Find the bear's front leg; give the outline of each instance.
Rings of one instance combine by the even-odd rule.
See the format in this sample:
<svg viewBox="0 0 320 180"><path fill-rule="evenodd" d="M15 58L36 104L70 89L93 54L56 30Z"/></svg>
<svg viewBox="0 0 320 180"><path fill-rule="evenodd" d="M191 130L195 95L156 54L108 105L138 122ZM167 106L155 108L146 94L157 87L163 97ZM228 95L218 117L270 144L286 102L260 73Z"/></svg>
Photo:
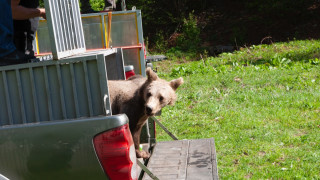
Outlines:
<svg viewBox="0 0 320 180"><path fill-rule="evenodd" d="M139 158L148 159L150 157L150 153L146 152L142 150L141 151L139 147L140 143L140 137L142 126L138 127L137 127L135 131L133 133L133 139L136 153L136 157Z"/></svg>
<svg viewBox="0 0 320 180"><path fill-rule="evenodd" d="M136 149L136 157L139 158L148 159L150 157L150 153L146 152L142 150Z"/></svg>

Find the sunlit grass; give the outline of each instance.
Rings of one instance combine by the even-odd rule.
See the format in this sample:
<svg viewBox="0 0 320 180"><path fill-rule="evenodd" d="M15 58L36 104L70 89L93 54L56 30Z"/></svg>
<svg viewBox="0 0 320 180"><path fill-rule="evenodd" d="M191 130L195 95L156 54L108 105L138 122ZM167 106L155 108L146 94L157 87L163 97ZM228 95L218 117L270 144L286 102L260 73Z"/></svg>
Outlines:
<svg viewBox="0 0 320 180"><path fill-rule="evenodd" d="M170 60L157 63L158 73L161 77L169 80L181 76L185 79L185 84L178 89L178 100L174 107L166 107L159 118L179 139L190 139L214 137L216 142L219 174L221 179L241 179L246 178L261 179L282 178L287 179L320 178L320 63L319 59L320 41L294 41L287 43L282 43L244 48L234 53L223 54L219 57L209 57L203 60L184 63ZM158 129L158 140L171 140L164 132Z"/></svg>

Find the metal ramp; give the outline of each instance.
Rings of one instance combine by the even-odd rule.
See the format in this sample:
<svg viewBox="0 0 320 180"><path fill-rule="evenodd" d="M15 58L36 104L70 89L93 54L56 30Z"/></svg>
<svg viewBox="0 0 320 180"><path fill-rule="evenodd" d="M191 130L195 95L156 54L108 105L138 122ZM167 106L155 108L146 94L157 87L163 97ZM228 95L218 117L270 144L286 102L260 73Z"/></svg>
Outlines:
<svg viewBox="0 0 320 180"><path fill-rule="evenodd" d="M162 142L158 142L154 148L151 158L149 160L147 167L152 172L154 176L161 180L218 180L218 175L216 154L214 140L215 139L211 138L209 139L183 140L170 141ZM145 173L142 179L147 180L153 179Z"/></svg>

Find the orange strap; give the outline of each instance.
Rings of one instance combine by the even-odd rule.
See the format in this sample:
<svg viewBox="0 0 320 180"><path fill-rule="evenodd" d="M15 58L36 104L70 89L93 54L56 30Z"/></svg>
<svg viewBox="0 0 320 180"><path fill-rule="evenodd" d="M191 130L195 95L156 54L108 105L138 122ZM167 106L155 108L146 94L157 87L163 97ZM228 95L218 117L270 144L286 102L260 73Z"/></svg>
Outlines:
<svg viewBox="0 0 320 180"><path fill-rule="evenodd" d="M112 12L108 12L108 32L107 37L106 48L109 48L109 44L110 40L111 30L112 16Z"/></svg>

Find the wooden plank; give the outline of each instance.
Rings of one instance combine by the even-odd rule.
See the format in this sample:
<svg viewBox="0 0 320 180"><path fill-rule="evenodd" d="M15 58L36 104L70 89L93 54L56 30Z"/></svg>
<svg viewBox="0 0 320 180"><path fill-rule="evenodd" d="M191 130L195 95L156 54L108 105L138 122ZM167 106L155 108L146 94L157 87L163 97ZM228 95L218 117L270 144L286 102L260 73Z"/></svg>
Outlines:
<svg viewBox="0 0 320 180"><path fill-rule="evenodd" d="M183 140L181 141L175 141L161 142L157 143L149 163L148 162L148 167L150 171L160 179L186 179L187 158L189 142L187 140ZM149 176L145 175L143 179L151 179Z"/></svg>
<svg viewBox="0 0 320 180"><path fill-rule="evenodd" d="M213 139L202 139L198 140L190 140L189 145L188 161L187 164L188 164L187 169L187 179L190 180L206 180L217 179L217 175L215 165L216 167L216 163L215 152L214 143Z"/></svg>
<svg viewBox="0 0 320 180"><path fill-rule="evenodd" d="M216 156L214 143L214 139L212 138L210 139L184 140L161 142L157 143L155 147L152 155L149 161L148 166L149 170L157 177L162 180L192 179L199 179L203 180L206 179L218 179ZM143 178L145 180L151 179L146 173Z"/></svg>

